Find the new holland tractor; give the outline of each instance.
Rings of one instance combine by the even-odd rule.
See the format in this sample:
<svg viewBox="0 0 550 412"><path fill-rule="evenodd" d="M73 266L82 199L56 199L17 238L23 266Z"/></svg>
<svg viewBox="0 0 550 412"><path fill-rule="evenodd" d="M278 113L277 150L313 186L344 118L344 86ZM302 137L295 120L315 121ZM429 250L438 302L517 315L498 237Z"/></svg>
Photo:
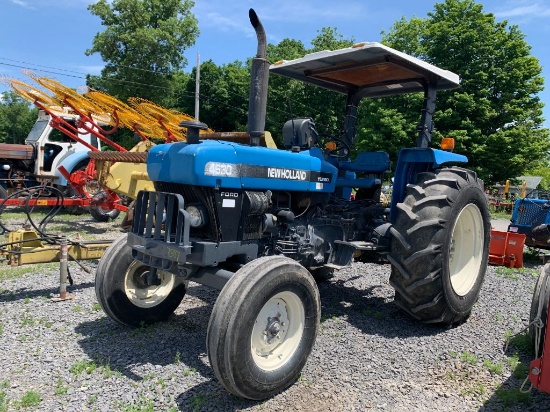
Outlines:
<svg viewBox="0 0 550 412"><path fill-rule="evenodd" d="M131 231L115 241L102 258L96 271L96 296L106 314L117 322L133 327L167 319L183 300L189 280L220 290L207 327L207 352L216 377L229 392L241 397L257 400L267 398L287 388L297 379L314 345L320 322L320 299L316 279L328 278L334 270L350 267L355 260L389 262L392 267L390 282L395 290L395 303L411 316L423 322L450 325L465 321L477 300L487 267L490 228L489 211L482 183L471 170L444 164L467 162L466 156L429 147L437 90L459 88L459 76L378 43L362 43L346 49L314 53L295 60L270 65L266 59L266 35L254 10L248 12L258 39L258 52L252 62L247 129L251 144L199 139L199 131L207 126L195 120L180 124L187 129L187 141L154 146L148 153L147 170L156 190L139 192ZM383 174L390 168L389 154L382 152L359 153L353 160L348 157L356 135L356 116L361 98L424 92L417 147L402 149L396 165L392 200L389 208L378 201ZM347 95L342 133L334 138L333 150L318 147L319 136L311 119L292 119L282 126L285 150L261 147L257 144L264 133L269 72Z"/></svg>

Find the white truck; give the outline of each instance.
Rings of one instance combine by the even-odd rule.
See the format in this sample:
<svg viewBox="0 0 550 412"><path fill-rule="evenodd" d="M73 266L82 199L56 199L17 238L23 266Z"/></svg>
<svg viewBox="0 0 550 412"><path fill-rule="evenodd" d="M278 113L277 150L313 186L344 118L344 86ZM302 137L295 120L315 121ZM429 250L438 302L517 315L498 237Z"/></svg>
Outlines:
<svg viewBox="0 0 550 412"><path fill-rule="evenodd" d="M27 189L39 186L52 186L60 190L66 199L74 198L79 196L67 179L68 175L84 170L90 162L89 152L96 149L101 150L100 140L93 134L84 129L92 126L80 124L80 117L68 108L50 108L51 114L43 110L39 111L37 120L26 139L24 144L16 144L0 143L0 199L6 199L14 195L18 190ZM120 211L116 209L106 209L100 206L88 206L89 211L96 221L107 221L115 218L119 215ZM93 179L88 179L85 183L86 194L101 196L101 189ZM83 208L72 207L73 212Z"/></svg>

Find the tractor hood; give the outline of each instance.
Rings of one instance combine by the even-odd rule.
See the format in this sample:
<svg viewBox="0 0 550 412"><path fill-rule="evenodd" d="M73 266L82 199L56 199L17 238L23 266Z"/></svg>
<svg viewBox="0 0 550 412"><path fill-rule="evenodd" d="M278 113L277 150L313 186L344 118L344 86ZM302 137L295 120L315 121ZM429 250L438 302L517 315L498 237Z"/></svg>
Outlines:
<svg viewBox="0 0 550 412"><path fill-rule="evenodd" d="M155 145L149 152L147 160L147 171L151 180L197 186L253 190L278 190L324 192L334 192L338 170L324 159L321 149L315 148L298 152L293 152L221 141L207 140L196 144L188 144L183 142Z"/></svg>
<svg viewBox="0 0 550 412"><path fill-rule="evenodd" d="M308 54L302 58L288 61L283 60L270 66L270 72L345 94L354 94L359 91L362 97L378 97L417 92L424 92L426 83L435 83L438 90L459 88L460 80L458 75L376 42L366 42L357 44L351 47L333 51L324 51Z"/></svg>

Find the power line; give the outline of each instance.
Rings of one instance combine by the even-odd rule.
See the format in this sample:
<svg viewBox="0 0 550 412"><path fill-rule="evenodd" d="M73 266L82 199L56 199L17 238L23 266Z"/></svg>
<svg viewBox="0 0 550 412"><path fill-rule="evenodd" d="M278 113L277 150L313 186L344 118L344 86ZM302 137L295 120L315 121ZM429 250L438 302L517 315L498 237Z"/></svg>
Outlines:
<svg viewBox="0 0 550 412"><path fill-rule="evenodd" d="M60 73L48 70L40 70L41 72L53 74L70 77L77 78L85 79L86 77L79 76ZM1 65L23 69L32 70L37 70L31 67L28 67L12 64L0 62L0 66Z"/></svg>
<svg viewBox="0 0 550 412"><path fill-rule="evenodd" d="M87 80L86 74L80 72L51 66L41 65L35 63L0 57L0 59L20 64L13 64L0 62L0 65L22 69L31 70L37 70L41 72L55 75ZM148 83L142 83L128 80L124 80L112 78L99 78L102 82L124 84L138 86L143 86L170 91L170 87L161 86ZM211 101L229 108L230 110L239 112L245 114L246 110L235 107L227 102L216 99L210 96L206 96L200 93L201 98L207 101ZM307 105L302 102L294 99L292 104L296 104L307 110L309 113L313 113L321 116L326 113ZM153 73L157 75L164 76L164 74L156 72L152 70L121 65L117 65L120 67ZM226 92L241 99L243 102L248 100L248 97L236 92L227 89ZM269 110L285 114L287 114L286 111L272 106L268 106ZM287 98L286 94L274 89L271 92ZM184 92L179 95L194 96L193 93ZM328 129L328 125L318 124L319 127ZM41 67L52 70L36 69L36 67ZM22 66L21 64L29 65L34 67ZM81 74L79 76L74 74ZM97 77L95 75L90 76Z"/></svg>
<svg viewBox="0 0 550 412"><path fill-rule="evenodd" d="M13 62L18 63L35 66L38 67L42 67L55 70L73 73L80 74L86 74L84 73L71 70L65 69L49 66L37 64L34 63L17 60L3 57L0 57L0 60L4 60Z"/></svg>

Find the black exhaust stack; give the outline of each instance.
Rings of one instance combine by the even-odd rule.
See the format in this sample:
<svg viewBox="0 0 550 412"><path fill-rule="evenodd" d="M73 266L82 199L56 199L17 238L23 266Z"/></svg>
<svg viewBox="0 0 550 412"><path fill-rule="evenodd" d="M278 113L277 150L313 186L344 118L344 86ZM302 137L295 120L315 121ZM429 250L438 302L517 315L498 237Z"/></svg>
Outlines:
<svg viewBox="0 0 550 412"><path fill-rule="evenodd" d="M258 42L257 55L252 61L248 116L248 122L247 131L251 138L251 145L258 146L260 143L260 138L264 135L266 112L268 88L269 64L266 58L266 48L267 44L265 31L255 11L250 8L249 13L250 21L256 32Z"/></svg>

